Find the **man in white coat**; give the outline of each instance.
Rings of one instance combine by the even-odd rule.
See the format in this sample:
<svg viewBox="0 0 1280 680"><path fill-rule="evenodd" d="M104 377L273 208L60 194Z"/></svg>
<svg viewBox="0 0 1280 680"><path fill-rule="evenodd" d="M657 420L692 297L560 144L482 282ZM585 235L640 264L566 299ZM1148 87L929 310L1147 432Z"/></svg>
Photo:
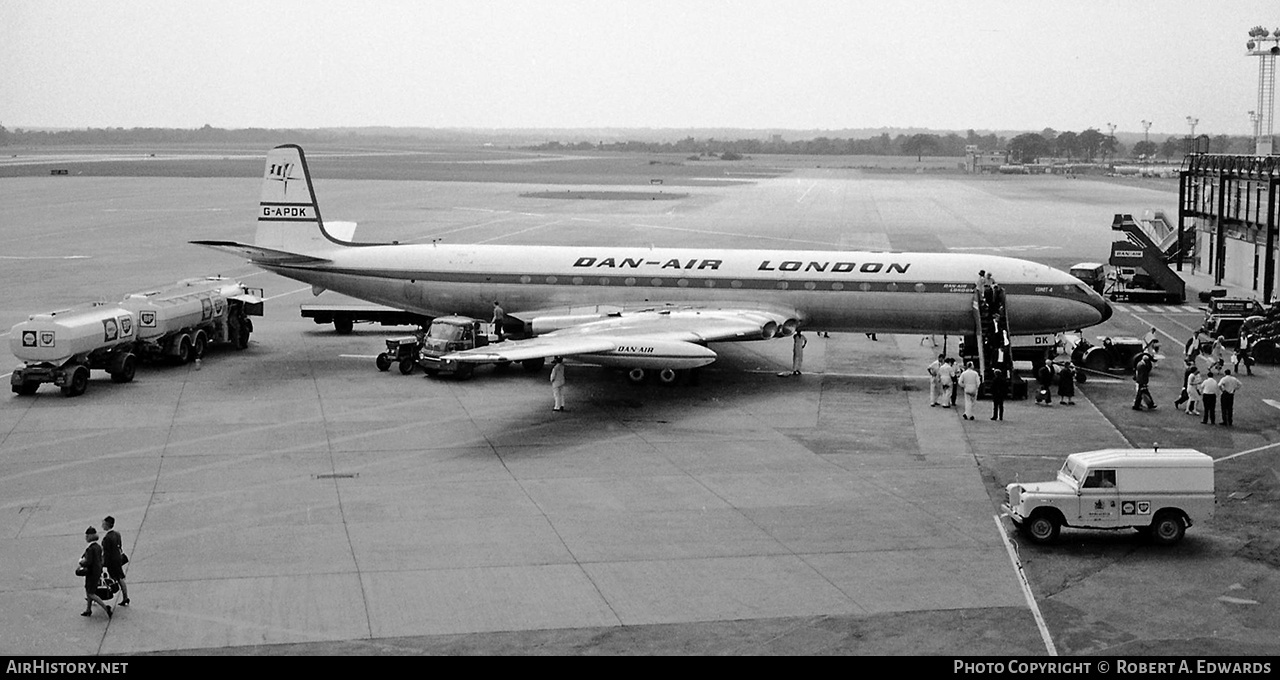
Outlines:
<svg viewBox="0 0 1280 680"><path fill-rule="evenodd" d="M942 383L941 376L941 368L945 363L945 354L939 354L937 359L928 366L926 370L929 376L930 392L930 406L934 407L938 406Z"/></svg>
<svg viewBox="0 0 1280 680"><path fill-rule="evenodd" d="M552 367L550 376L550 380L553 392L554 402L553 411L564 411L564 400L563 395L565 383L565 369L562 357L557 356L552 359Z"/></svg>
<svg viewBox="0 0 1280 680"><path fill-rule="evenodd" d="M965 407L965 411L963 417L968 420L974 420L973 410L976 402L981 381L981 377L974 367L973 362L967 362L965 370L959 375L959 387L964 391Z"/></svg>

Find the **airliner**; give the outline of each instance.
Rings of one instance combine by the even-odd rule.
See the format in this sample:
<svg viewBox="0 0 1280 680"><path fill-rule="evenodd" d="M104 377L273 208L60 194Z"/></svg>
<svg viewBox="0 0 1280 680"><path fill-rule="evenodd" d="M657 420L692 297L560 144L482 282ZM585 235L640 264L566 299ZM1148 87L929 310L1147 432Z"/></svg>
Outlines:
<svg viewBox="0 0 1280 680"><path fill-rule="evenodd" d="M687 371L715 361L711 343L782 338L798 331L929 334L973 334L979 271L989 272L1003 290L1011 333L1044 334L1079 329L1107 321L1113 309L1097 292L1069 274L1037 263L995 255L856 251L651 248L620 247L370 243L353 241L356 223L323 220L303 149L288 143L267 152L254 244L208 240L193 243L239 254L262 269L311 285L316 296L326 290L432 317L456 314L487 319L498 301L507 313L504 328L520 338L449 354L445 359L471 363L540 362L551 356L572 357L584 363L625 368L633 381L652 375L672 383Z"/></svg>

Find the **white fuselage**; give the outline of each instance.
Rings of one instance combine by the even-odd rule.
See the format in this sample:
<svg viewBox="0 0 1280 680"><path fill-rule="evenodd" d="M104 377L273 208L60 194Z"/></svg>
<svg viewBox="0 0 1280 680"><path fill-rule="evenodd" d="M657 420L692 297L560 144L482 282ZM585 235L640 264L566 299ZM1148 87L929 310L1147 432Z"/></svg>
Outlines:
<svg viewBox="0 0 1280 680"><path fill-rule="evenodd" d="M970 254L764 250L415 244L334 246L311 254L327 261L296 264L258 264L282 275L324 289L432 316L458 314L486 318L498 300L511 316L520 317L525 311L574 313L609 306L631 309L663 305L745 306L770 309L797 319L802 329L894 333L972 333L974 328L974 294L980 269L991 273L1006 295L1010 331L1023 334L1050 333L1086 327L1105 321L1112 311L1104 299L1070 275L1050 267L1018 259Z"/></svg>

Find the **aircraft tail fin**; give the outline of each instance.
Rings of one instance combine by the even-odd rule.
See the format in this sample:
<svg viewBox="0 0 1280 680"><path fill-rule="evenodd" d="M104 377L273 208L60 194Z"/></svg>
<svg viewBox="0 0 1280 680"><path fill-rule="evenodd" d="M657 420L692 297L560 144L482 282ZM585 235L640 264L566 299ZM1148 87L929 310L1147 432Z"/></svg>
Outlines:
<svg viewBox="0 0 1280 680"><path fill-rule="evenodd" d="M306 254L329 250L343 242L336 239L325 229L302 148L291 143L272 148L267 154L260 200L255 245L266 249L291 253Z"/></svg>

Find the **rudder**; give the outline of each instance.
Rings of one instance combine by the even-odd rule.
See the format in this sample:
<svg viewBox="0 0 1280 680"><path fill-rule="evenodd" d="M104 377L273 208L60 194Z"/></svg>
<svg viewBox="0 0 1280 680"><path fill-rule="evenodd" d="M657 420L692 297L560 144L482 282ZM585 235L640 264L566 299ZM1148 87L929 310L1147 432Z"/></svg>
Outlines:
<svg viewBox="0 0 1280 680"><path fill-rule="evenodd" d="M270 149L266 159L259 209L255 245L295 253L307 253L332 248L334 241L325 231L303 151L298 145L286 144Z"/></svg>

